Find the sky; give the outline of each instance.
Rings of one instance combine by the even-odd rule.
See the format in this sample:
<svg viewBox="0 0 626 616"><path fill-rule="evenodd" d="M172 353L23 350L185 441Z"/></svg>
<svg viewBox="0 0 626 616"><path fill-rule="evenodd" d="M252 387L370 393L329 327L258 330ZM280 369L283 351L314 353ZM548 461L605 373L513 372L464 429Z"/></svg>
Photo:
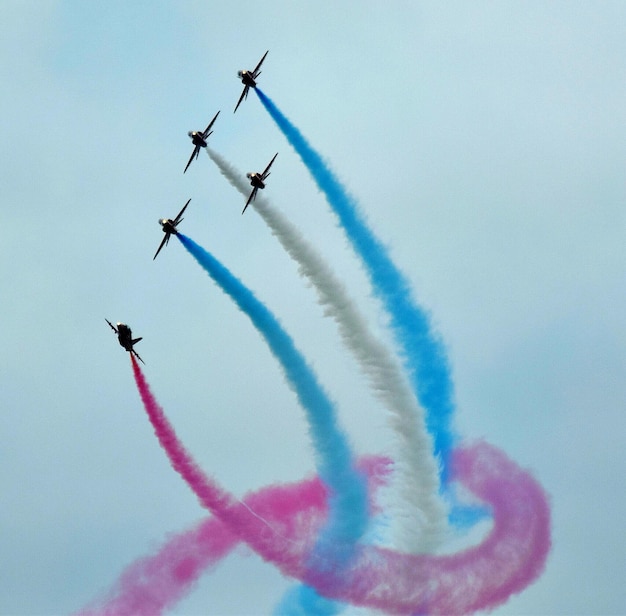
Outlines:
<svg viewBox="0 0 626 616"><path fill-rule="evenodd" d="M340 419L358 453L387 453L392 439L379 404L296 269L252 208L242 217L243 200L204 153L182 174L192 149L186 131L202 130L219 109L210 145L243 172L261 170L278 151L265 194L324 254L383 340L390 340L381 308L372 297L365 275L305 169L254 95L232 113L241 89L236 70L251 69L269 48L259 84L308 138L354 195L431 318L448 351L455 387L455 431L462 441L484 438L534 474L551 498L553 547L541 578L494 614L617 614L626 611L626 576L623 436L626 430L626 180L626 4L619 2L231 2L36 2L3 0L0 4L1 165L4 229L0 250L0 406L2 410L0 460L0 614L66 614L78 610L112 585L125 566L204 517L200 504L168 463L152 432L133 383L130 363L103 319L131 324L150 384L183 441L205 470L235 494L312 475L315 467L302 412L258 334L175 240L152 262L162 235L157 219L174 216L191 197L181 230L208 248L274 311L310 361L340 408ZM291 583L242 546L205 576L172 614L270 614Z"/></svg>

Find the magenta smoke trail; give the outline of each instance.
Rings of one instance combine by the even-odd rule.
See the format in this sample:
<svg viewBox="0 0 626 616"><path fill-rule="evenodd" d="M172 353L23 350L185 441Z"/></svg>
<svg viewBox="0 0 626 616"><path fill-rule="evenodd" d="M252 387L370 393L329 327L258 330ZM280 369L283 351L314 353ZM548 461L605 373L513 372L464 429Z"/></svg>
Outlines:
<svg viewBox="0 0 626 616"><path fill-rule="evenodd" d="M127 568L109 591L75 614L75 616L155 616L171 608L189 592L202 573L214 566L239 542L238 537L227 528L215 517L204 521L195 527L170 539L156 555L144 557L134 562Z"/></svg>
<svg viewBox="0 0 626 616"><path fill-rule="evenodd" d="M264 545L269 544L264 556L276 562L281 562L281 548L287 548L284 555L286 559L294 558L290 554L294 549L289 540L284 538L289 529L282 528L280 538L274 544L266 540L268 536L277 534L269 526L242 503L223 489L213 480L204 474L179 440L163 411L154 398L135 358L131 355L131 360L135 379L139 393L158 440L165 451L173 467L181 476L196 495L202 506L217 516L244 539L252 538L252 544L259 542ZM277 499L272 496L267 500L271 503L278 503L276 513L280 512L280 492L276 494ZM289 525L296 522L288 521Z"/></svg>
<svg viewBox="0 0 626 616"><path fill-rule="evenodd" d="M191 589L201 575L214 566L239 543L239 537L217 518L211 518L171 538L156 554L139 559L128 567L109 591L76 614L76 616L154 616L174 607ZM290 518L298 516L307 528L321 528L326 511L326 491L319 477L275 488L263 489L247 496L244 501L252 510L273 525L288 522ZM372 494L386 482L390 469L391 461L383 457L368 456L358 460L358 467L368 478L369 489ZM272 507L271 500L279 497L281 501L281 519L271 518L269 512Z"/></svg>
<svg viewBox="0 0 626 616"><path fill-rule="evenodd" d="M298 522L302 522L301 518L293 515L294 511L285 507L285 500L282 496L280 487L266 488L263 493L266 498L267 507L263 512L268 518L283 520L280 528L270 525L246 506L225 491L203 473L179 440L160 407L154 398L135 358L131 356L133 370L137 386L145 408L159 441L166 452L174 469L179 473L195 493L202 505L215 514L246 541L265 559L287 568L288 573L302 570L314 547L321 527L309 529L307 533L299 532ZM301 497L298 502L300 507L314 505ZM274 535L276 540L269 541Z"/></svg>
<svg viewBox="0 0 626 616"><path fill-rule="evenodd" d="M131 356L133 369L139 392L156 434L172 464L198 496L199 500L263 558L277 565L283 573L299 579L329 598L398 614L463 614L496 607L536 579L543 570L550 547L550 514L546 496L537 481L496 448L483 442L455 450L453 457L453 477L492 508L493 528L479 545L452 555L408 555L381 548L361 545L351 566L338 578L325 562L319 567L311 566L310 551L314 544L314 538L299 536L294 517L281 517L281 498L272 496L268 515L282 522L279 533L257 517L245 506L204 475L178 440L162 410L154 399L135 359Z"/></svg>

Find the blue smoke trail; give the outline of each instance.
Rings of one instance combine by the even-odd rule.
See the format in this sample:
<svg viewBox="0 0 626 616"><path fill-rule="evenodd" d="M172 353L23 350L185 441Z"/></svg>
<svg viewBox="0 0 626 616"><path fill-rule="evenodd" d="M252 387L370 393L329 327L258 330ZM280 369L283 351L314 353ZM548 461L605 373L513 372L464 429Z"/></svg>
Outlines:
<svg viewBox="0 0 626 616"><path fill-rule="evenodd" d="M391 318L391 327L396 341L402 352L402 358L413 388L420 402L426 411L426 425L434 440L434 452L441 464L440 474L443 487L448 483L450 476L450 460L452 448L455 439L451 427L451 420L454 409L453 398L453 387L447 358L442 342L433 331L428 314L413 299L408 282L392 261L387 250L369 228L358 206L320 156L310 145L301 133L278 109L274 103L257 87L255 91L264 106L309 170L319 188L325 195L329 204L339 219L355 251L362 260L376 294L381 300Z"/></svg>
<svg viewBox="0 0 626 616"><path fill-rule="evenodd" d="M313 556L318 567L327 557L335 564L347 563L355 544L365 531L368 523L367 490L364 478L354 467L348 441L337 425L334 406L321 386L304 358L270 310L258 300L252 292L207 251L183 234L178 233L177 238L208 274L250 319L280 363L289 384L296 394L307 415L311 435L318 458L318 471L321 478L329 488L329 520L319 539ZM301 605L286 605L283 601L283 608L291 612L303 609L308 613L336 613L340 605L319 596L312 588L289 595L295 602L302 601Z"/></svg>
<svg viewBox="0 0 626 616"><path fill-rule="evenodd" d="M277 616L334 616L340 613L344 608L343 604L321 597L314 589L309 586L300 584L290 588L276 607L273 613Z"/></svg>

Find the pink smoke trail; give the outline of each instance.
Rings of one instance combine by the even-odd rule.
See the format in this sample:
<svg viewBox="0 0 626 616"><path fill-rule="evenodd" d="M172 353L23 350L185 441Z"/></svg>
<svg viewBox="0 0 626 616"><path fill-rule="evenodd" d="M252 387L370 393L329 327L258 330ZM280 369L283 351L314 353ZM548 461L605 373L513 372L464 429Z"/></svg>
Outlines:
<svg viewBox="0 0 626 616"><path fill-rule="evenodd" d="M76 616L155 616L171 608L188 593L201 575L215 565L239 543L239 538L218 518L209 518L188 530L172 537L156 554L139 559L128 567L109 591L76 614ZM245 502L256 514L268 519L268 524L274 524L277 520L270 519L267 512L270 498L276 498L280 489L283 517L299 517L303 525L298 532L304 534L310 529L320 528L326 511L326 489L318 477L274 489L263 489L247 496ZM358 467L368 478L369 489L372 494L386 482L391 466L391 461L383 457L368 456L359 460Z"/></svg>
<svg viewBox="0 0 626 616"><path fill-rule="evenodd" d="M75 616L155 616L172 607L187 594L203 572L217 564L239 541L238 537L227 528L215 517L202 522L193 528L170 539L156 555L144 557L131 564L122 574L111 590L78 612Z"/></svg>
<svg viewBox="0 0 626 616"><path fill-rule="evenodd" d="M325 594L334 586L334 597L398 614L420 613L429 614L463 614L492 609L506 601L512 594L519 593L542 573L550 548L550 512L546 496L540 485L529 472L520 468L501 451L485 442L455 449L452 458L452 476L492 509L493 525L487 537L478 545L455 554L442 556L424 555L403 555L383 549L363 548L348 578L343 578L340 589L332 580L322 579L315 573L305 580Z"/></svg>
<svg viewBox="0 0 626 616"><path fill-rule="evenodd" d="M293 544L297 540L312 546L325 518L327 492L319 478L292 486L271 486L247 497L245 504L220 489L216 483L207 478L181 444L163 412L152 395L137 362L131 357L136 383L149 418L157 436L175 469L193 489L203 506L222 516L233 527L250 528L249 534L264 536L278 535L285 542ZM219 520L209 520L192 530L171 540L156 556L140 560L126 570L112 594L79 612L84 615L156 614L179 600L188 590L203 570L213 565L230 550L239 539L226 524ZM365 457L360 462L357 467L368 476L370 489L374 490L384 483L390 470L391 461L381 457ZM305 554L301 547L296 553Z"/></svg>
<svg viewBox="0 0 626 616"><path fill-rule="evenodd" d="M153 396L137 363L131 355L134 374L141 397L156 434L172 463L203 504L233 530L263 558L277 565L284 574L294 577L315 588L326 597L398 614L462 614L496 607L536 579L543 570L550 547L550 513L546 497L540 485L528 472L520 468L498 449L484 442L454 450L453 477L492 508L493 526L483 543L453 555L409 555L371 546L360 546L353 564L338 577L329 562L319 562L312 566L310 555L316 533L300 536L302 519L283 509L280 487L267 487L268 509L265 513L276 523L271 526L202 473L180 442Z"/></svg>
<svg viewBox="0 0 626 616"><path fill-rule="evenodd" d="M298 562L298 558L302 553L301 543L296 546L297 530L297 518L288 516L281 518L283 501L281 488L277 486L266 488L268 507L266 514L282 522L278 527L271 527L248 507L224 490L211 478L205 475L181 443L161 408L153 396L137 362L132 355L131 360L135 379L143 403L158 440L168 456L173 467L187 483L196 495L202 506L211 511L254 548L266 559L284 565ZM310 543L305 547L312 548L314 544Z"/></svg>

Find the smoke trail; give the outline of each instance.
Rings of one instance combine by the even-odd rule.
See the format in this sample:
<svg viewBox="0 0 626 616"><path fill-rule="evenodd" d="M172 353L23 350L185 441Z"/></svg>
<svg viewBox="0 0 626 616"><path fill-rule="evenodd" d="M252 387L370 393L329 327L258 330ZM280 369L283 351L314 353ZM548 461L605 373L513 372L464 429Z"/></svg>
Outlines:
<svg viewBox="0 0 626 616"><path fill-rule="evenodd" d="M296 531L297 520L292 516L284 519L280 529L271 528L247 506L228 493L211 478L205 475L181 443L163 411L154 398L135 358L131 355L132 368L139 393L158 440L167 455L174 470L179 473L197 497L202 506L216 515L231 529L247 542L265 559L275 563L282 568L287 567L289 563L296 569L303 548L301 544L296 547L296 540L288 538ZM270 488L268 493L269 515L280 520L281 506L281 495L278 488ZM310 543L305 543L304 549L305 553L313 547Z"/></svg>
<svg viewBox="0 0 626 616"><path fill-rule="evenodd" d="M209 275L251 320L279 362L289 383L307 414L310 430L318 460L319 475L330 488L329 523L320 535L316 550L338 566L347 563L355 543L365 532L368 520L366 505L366 489L362 477L354 469L349 445L346 438L336 424L334 407L301 354L273 315L251 292L208 252L183 234L177 234L178 239ZM310 612L320 609L323 603L325 611L331 608L327 601L312 592L303 597L310 601L304 608Z"/></svg>
<svg viewBox="0 0 626 616"><path fill-rule="evenodd" d="M345 577L346 590L338 590L337 595L358 604L374 607L394 613L465 614L480 610L490 610L505 602L512 594L520 592L540 575L544 568L550 546L550 511L545 493L530 473L520 468L501 451L484 442L455 450L452 465L453 479L459 481L475 495L492 507L493 527L483 543L453 555L440 556L424 555L402 555L381 549L373 550L363 549L360 557L351 569L349 578ZM307 578L308 583L323 591L329 580Z"/></svg>
<svg viewBox="0 0 626 616"><path fill-rule="evenodd" d="M319 302L325 309L325 314L336 320L342 340L358 361L373 391L391 412L391 426L400 445L396 463L396 478L399 516L392 516L392 524L399 519L396 547L412 553L430 551L442 541L445 525L445 511L437 493L439 488L437 469L432 457L432 440L424 427L424 415L396 361L389 351L370 331L365 320L341 283L318 252L287 219L263 197L258 196L252 204L286 251L299 265L299 274L309 280L316 290ZM207 153L228 181L245 197L249 188L242 175L217 153L207 147Z"/></svg>
<svg viewBox="0 0 626 616"><path fill-rule="evenodd" d="M156 555L143 558L135 562L124 571L114 586L108 593L80 611L75 616L155 616L171 608L190 591L202 572L212 567L238 543L238 537L227 528L216 518L212 518L184 533L177 535L168 541Z"/></svg>
<svg viewBox="0 0 626 616"><path fill-rule="evenodd" d="M191 589L202 574L215 565L239 542L239 537L234 533L218 518L211 518L169 539L156 554L139 559L130 565L106 594L78 612L75 616L155 616L173 608ZM272 526L299 520L299 527L290 534L304 538L311 529L320 528L326 513L326 489L318 477L291 484L263 489L248 495L243 502ZM391 462L384 457L366 456L357 461L360 471L368 477L369 492L372 496L378 488L386 482ZM271 504L274 498L281 499L280 519L270 517L275 511Z"/></svg>
<svg viewBox="0 0 626 616"><path fill-rule="evenodd" d="M386 249L369 228L355 201L347 192L320 156L310 145L301 133L278 109L274 103L257 87L255 91L269 113L304 163L340 221L354 249L362 260L376 294L381 300L390 316L392 330L403 357L413 387L427 413L426 421L429 432L433 435L435 455L442 461L441 478L445 485L449 479L449 462L454 438L451 427L453 409L453 390L447 358L440 339L434 334L427 313L419 307L413 298L407 280L391 260Z"/></svg>
<svg viewBox="0 0 626 616"><path fill-rule="evenodd" d="M545 494L533 477L509 460L503 452L483 442L456 450L453 461L454 478L492 508L493 528L481 544L450 556L408 555L382 548L359 546L355 558L338 574L337 569L328 568L322 560L311 560L311 543L293 533L299 530L290 511L282 518L280 498L275 495L269 496L270 509L266 515L283 522L279 533L271 529L249 510L202 473L180 442L152 395L135 359L131 356L134 374L141 397L156 434L172 464L194 491L203 505L214 513L265 559L277 565L284 574L296 577L329 598L398 614L460 614L494 608L535 580L543 570L550 546L550 514Z"/></svg>
<svg viewBox="0 0 626 616"><path fill-rule="evenodd" d="M333 505L337 506L338 499L331 494L326 494L329 505L328 516L332 522L325 525L324 534L327 541L335 540L334 551L329 544L320 546L319 535L316 531L312 536L317 536L314 547L309 541L304 552L297 550L296 545L301 548L302 544L288 538L288 533L294 534L297 516L289 515L283 519L283 527L279 532L269 526L245 504L239 502L204 475L177 437L163 412L152 395L135 358L131 354L131 361L136 382L143 403L158 439L168 456L173 467L185 480L205 507L217 515L231 527L266 559L299 573L308 565L301 560L304 553L306 561L314 562L316 567L336 575L344 569L348 558L354 550L353 540L347 527L337 529L336 514L333 510ZM310 593L293 598L299 600L308 600L307 605L289 605L289 609L304 609L311 613L323 606L329 610L333 604L310 588ZM278 519L282 506L282 500L276 492L279 488L272 488L268 500L270 506L269 515ZM344 512L338 507L340 513L354 516L353 512ZM356 481L360 483L361 477L357 476Z"/></svg>
<svg viewBox="0 0 626 616"><path fill-rule="evenodd" d="M327 484L333 493L332 497L341 512L341 519L337 520L336 537L350 541L358 539L365 530L367 523L366 506L366 491L361 477L353 468L349 443L336 424L333 405L304 359L272 313L237 279L209 253L185 235L179 233L177 236L183 245L224 292L228 294L249 318L268 344L273 355L278 359L290 386L295 392L307 415L320 469L320 476Z"/></svg>

